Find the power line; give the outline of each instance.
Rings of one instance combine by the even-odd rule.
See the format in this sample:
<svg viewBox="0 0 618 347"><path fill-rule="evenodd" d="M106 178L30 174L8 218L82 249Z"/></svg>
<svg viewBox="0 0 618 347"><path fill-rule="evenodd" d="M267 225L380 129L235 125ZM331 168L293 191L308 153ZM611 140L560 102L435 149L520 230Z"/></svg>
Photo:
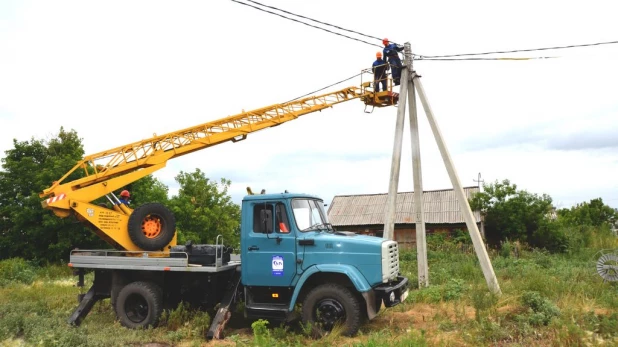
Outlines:
<svg viewBox="0 0 618 347"><path fill-rule="evenodd" d="M510 60L514 61L529 60L550 59L554 59L559 57L504 57L500 58L496 57L492 58L432 58L418 57L420 58L415 60L420 61L474 61L478 61L501 60Z"/></svg>
<svg viewBox="0 0 618 347"><path fill-rule="evenodd" d="M484 55L512 53L528 52L586 47L603 45L618 44L618 41L609 41L605 42L601 42L560 46L535 48L529 49L521 49L502 51L495 51L471 53L467 53L443 55L427 55L413 54L414 60L429 60L444 61L467 60L522 60L545 59L551 59L557 57L543 57L511 58L512 57L500 58L495 57L487 58L468 58L452 59L458 57L464 57ZM235 0L231 1L271 14L302 24L350 39L381 48L382 46L342 34L317 26L292 18L245 3ZM378 37L369 35L356 31L344 28L325 22L284 10L276 7L263 4L253 0L244 0L249 2L295 16L339 29L370 38L380 40Z"/></svg>
<svg viewBox="0 0 618 347"><path fill-rule="evenodd" d="M505 51L482 52L478 53L453 54L449 55L437 55L433 56L425 55L418 55L419 59L436 58L448 58L466 56L486 55L493 54L515 53L522 52L527 52L549 50L563 49L594 46L613 44L617 44L618 41L609 41L605 42L599 42L595 43L581 44L562 46L548 47L528 49L521 49Z"/></svg>
<svg viewBox="0 0 618 347"><path fill-rule="evenodd" d="M312 95L318 92L328 88L347 81L354 78L359 76L366 72L364 71L363 71L360 73L340 81L327 86L317 90L311 92L300 96L290 100L289 100L284 103L288 103L304 97L307 96ZM231 0L233 1L235 0Z"/></svg>
<svg viewBox="0 0 618 347"><path fill-rule="evenodd" d="M272 9L295 16L329 26L342 30L357 34L366 37L382 41L382 38L377 37L369 35L356 31L344 28L325 22L320 21L312 18L301 15L284 10L273 6L266 5L256 1L250 0L244 0L246 1L257 4L264 7Z"/></svg>
<svg viewBox="0 0 618 347"><path fill-rule="evenodd" d="M361 42L366 44L382 48L384 47L359 39L355 38L342 34L323 28L292 18L273 12L245 3L235 0L231 0L231 1L265 12L293 21L312 27L318 29L334 34L340 36L353 40Z"/></svg>

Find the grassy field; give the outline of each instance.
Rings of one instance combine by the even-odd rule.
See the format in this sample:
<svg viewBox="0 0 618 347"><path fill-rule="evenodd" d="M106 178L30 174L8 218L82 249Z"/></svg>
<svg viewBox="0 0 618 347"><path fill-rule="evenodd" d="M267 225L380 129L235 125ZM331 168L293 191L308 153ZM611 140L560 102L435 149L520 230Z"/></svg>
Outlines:
<svg viewBox="0 0 618 347"><path fill-rule="evenodd" d="M79 328L68 326L66 320L77 305L75 281L68 267L59 265L36 267L22 260L12 259L0 262L0 346L38 345L45 346L117 346L121 345L174 346L226 345L255 346L551 346L618 345L618 283L603 282L595 270L596 253L599 249L618 248L616 239L601 239L593 247L568 254L552 255L538 250L523 250L509 243L499 251L490 250L490 256L503 293L500 297L490 295L474 253L470 247L461 247L443 240L430 238L428 255L431 285L427 288L413 290L404 304L382 312L376 319L363 326L359 334L352 338L341 337L336 332L320 340L310 339L303 331L302 326L271 326L264 321L247 322L237 313L226 332L226 340L207 342L203 337L211 319L206 313L192 311L184 306L165 314L162 325L155 329L137 331L125 329L116 321L108 299L97 304ZM402 272L416 284L416 253L411 250L401 253Z"/></svg>

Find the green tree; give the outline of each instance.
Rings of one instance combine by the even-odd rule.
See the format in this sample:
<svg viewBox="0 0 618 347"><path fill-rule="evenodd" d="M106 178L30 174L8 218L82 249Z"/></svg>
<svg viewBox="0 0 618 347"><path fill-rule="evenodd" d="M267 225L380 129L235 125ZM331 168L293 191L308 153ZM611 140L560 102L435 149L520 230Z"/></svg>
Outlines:
<svg viewBox="0 0 618 347"><path fill-rule="evenodd" d="M207 178L201 170L197 169L193 173L181 172L175 178L180 185L178 195L173 196L170 201L171 208L176 218L177 227L179 234L179 244L189 240L195 243L214 243L218 234L223 236L225 244L236 247L239 243L240 211L240 207L232 202L228 192L231 181L223 178L218 183Z"/></svg>
<svg viewBox="0 0 618 347"><path fill-rule="evenodd" d="M0 171L0 258L20 257L45 261L55 261L66 258L70 249L77 247L101 247L102 241L72 218L59 218L42 208L38 193L68 172L84 154L82 142L74 130L66 131L61 127L56 137L46 141L33 138L29 141L13 140L14 148L5 151L6 157L2 158L2 171ZM79 178L81 171L77 170L70 179Z"/></svg>
<svg viewBox="0 0 618 347"><path fill-rule="evenodd" d="M552 209L552 198L545 194L539 196L523 190L518 190L516 185L507 180L505 180L484 186L484 191L475 194L470 200L471 209L480 210L484 217L486 240L491 244L497 245L506 240L527 242L534 245L533 234L548 222L548 217Z"/></svg>
<svg viewBox="0 0 618 347"><path fill-rule="evenodd" d="M618 212L610 206L604 204L602 198L599 198L590 200L590 202L584 202L568 209L562 209L558 210L558 215L562 222L567 225L588 226L593 226L597 227L614 224L618 219Z"/></svg>

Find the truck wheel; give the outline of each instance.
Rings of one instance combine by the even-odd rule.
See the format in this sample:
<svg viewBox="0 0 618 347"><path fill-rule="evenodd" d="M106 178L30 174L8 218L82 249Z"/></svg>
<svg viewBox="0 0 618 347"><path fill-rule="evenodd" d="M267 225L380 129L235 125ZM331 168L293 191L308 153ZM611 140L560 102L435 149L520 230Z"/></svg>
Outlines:
<svg viewBox="0 0 618 347"><path fill-rule="evenodd" d="M131 329L146 328L150 326L156 327L158 323L163 310L161 289L155 284L150 282L139 282L133 282L125 286L119 293L116 301L115 310L121 325Z"/></svg>
<svg viewBox="0 0 618 347"><path fill-rule="evenodd" d="M129 235L134 244L144 250L149 251L161 250L173 239L175 232L175 218L171 211L161 204L157 203L148 203L136 208L129 217L128 226Z"/></svg>
<svg viewBox="0 0 618 347"><path fill-rule="evenodd" d="M343 335L351 336L357 333L361 323L361 313L360 304L354 295L346 288L337 284L323 284L311 290L306 297L302 305L302 320L305 325L310 325L314 334L319 337L325 335L331 331L335 326L340 325L343 329Z"/></svg>

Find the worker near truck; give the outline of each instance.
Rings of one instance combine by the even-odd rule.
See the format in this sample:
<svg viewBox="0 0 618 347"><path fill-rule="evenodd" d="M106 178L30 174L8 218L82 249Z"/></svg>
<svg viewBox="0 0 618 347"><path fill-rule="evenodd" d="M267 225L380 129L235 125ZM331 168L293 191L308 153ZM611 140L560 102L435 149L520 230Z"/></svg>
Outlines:
<svg viewBox="0 0 618 347"><path fill-rule="evenodd" d="M396 86L400 85L400 81L402 65L401 59L399 57L398 52L403 51L404 47L396 44L397 43L390 43L388 39L384 37L383 42L384 47L383 52L383 56L388 62L392 70L392 77L394 82Z"/></svg>
<svg viewBox="0 0 618 347"><path fill-rule="evenodd" d="M382 53L377 51L376 55L376 59L373 63L372 68L374 75L374 88L375 92L380 92L380 83L382 86L382 91L387 91L387 75L388 65L382 58Z"/></svg>

